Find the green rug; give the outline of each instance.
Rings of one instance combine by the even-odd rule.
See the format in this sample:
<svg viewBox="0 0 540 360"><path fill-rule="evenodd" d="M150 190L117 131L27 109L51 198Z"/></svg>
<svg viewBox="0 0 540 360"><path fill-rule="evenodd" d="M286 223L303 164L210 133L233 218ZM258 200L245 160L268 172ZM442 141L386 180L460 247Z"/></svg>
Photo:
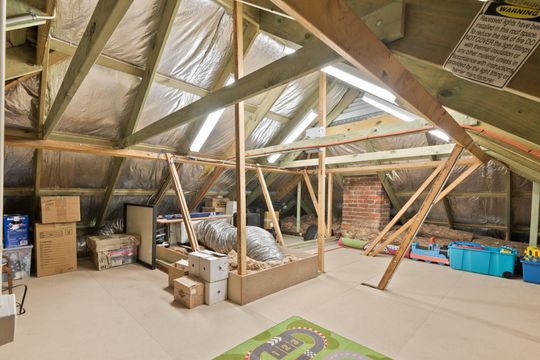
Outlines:
<svg viewBox="0 0 540 360"><path fill-rule="evenodd" d="M277 359L298 360L318 359L325 360L347 360L390 359L390 358L305 320L295 316L275 326L219 356L215 359L222 360L273 360Z"/></svg>

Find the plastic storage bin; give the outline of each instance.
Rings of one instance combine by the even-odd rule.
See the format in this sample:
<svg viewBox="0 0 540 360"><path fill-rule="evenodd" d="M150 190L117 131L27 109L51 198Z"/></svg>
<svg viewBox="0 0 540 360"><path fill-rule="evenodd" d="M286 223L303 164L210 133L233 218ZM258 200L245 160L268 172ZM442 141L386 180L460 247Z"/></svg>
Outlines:
<svg viewBox="0 0 540 360"><path fill-rule="evenodd" d="M477 243L465 242L453 242L449 246L450 267L454 269L496 276L508 278L513 277L517 253L516 249L504 248L509 253L501 252L502 248L485 246Z"/></svg>
<svg viewBox="0 0 540 360"><path fill-rule="evenodd" d="M531 283L540 284L540 262L533 262L524 260L520 260L523 266L523 281Z"/></svg>
<svg viewBox="0 0 540 360"><path fill-rule="evenodd" d="M20 280L30 276L31 269L32 245L28 246L13 248L7 248L3 250L3 255L9 257L10 263L10 267L13 273L13 280ZM3 274L3 281L6 282L7 280L7 274Z"/></svg>

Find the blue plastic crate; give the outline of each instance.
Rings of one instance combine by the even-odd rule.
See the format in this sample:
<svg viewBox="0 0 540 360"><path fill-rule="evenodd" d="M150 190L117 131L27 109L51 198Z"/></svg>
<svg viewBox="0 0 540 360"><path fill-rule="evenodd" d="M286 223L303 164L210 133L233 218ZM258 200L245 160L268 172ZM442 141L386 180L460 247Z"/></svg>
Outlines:
<svg viewBox="0 0 540 360"><path fill-rule="evenodd" d="M531 283L540 284L540 262L533 262L524 260L520 260L523 266L523 281Z"/></svg>
<svg viewBox="0 0 540 360"><path fill-rule="evenodd" d="M450 267L454 269L502 277L509 278L513 276L517 255L516 249L504 248L511 253L500 252L502 248L485 246L477 243L465 242L457 242L449 244Z"/></svg>

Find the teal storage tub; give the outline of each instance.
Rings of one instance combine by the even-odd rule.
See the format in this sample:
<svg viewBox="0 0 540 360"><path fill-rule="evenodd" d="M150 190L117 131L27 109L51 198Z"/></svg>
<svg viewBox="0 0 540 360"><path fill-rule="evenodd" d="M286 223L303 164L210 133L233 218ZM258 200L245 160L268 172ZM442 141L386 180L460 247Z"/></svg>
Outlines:
<svg viewBox="0 0 540 360"><path fill-rule="evenodd" d="M536 262L528 261L523 259L521 260L523 267L523 281L531 283L540 284L540 262Z"/></svg>
<svg viewBox="0 0 540 360"><path fill-rule="evenodd" d="M506 248L510 253L501 252L501 248L485 246L477 243L467 242L453 242L449 246L450 267L454 269L489 275L507 278L513 277L517 254L516 249Z"/></svg>

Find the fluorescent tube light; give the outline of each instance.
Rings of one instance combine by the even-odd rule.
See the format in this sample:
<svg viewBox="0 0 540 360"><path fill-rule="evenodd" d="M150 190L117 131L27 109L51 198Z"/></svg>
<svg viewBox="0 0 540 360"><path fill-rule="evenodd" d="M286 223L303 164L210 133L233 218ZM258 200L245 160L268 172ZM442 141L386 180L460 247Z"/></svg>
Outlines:
<svg viewBox="0 0 540 360"><path fill-rule="evenodd" d="M438 129L433 130L429 131L430 134L443 140L447 142L451 139L450 138L447 134L442 131Z"/></svg>
<svg viewBox="0 0 540 360"><path fill-rule="evenodd" d="M223 113L225 109L220 109L210 114L209 114L200 130L192 143L190 147L190 151L195 152L199 152L204 144L207 140L210 134L217 124Z"/></svg>
<svg viewBox="0 0 540 360"><path fill-rule="evenodd" d="M288 136L280 144L288 144L294 142L306 129L313 121L317 117L317 113L311 110L310 111L294 129L294 130L290 132ZM267 159L269 163L273 163L282 156L278 153L271 155Z"/></svg>
<svg viewBox="0 0 540 360"><path fill-rule="evenodd" d="M190 147L190 151L195 152L199 152L204 144L207 140L210 134L223 114L226 109L220 109L216 111L209 114L199 132L192 143ZM235 82L234 76L231 74L226 81L225 86L229 86Z"/></svg>
<svg viewBox="0 0 540 360"><path fill-rule="evenodd" d="M285 46L284 51L285 54L288 55L292 54L292 53L296 52L296 50L287 46Z"/></svg>
<svg viewBox="0 0 540 360"><path fill-rule="evenodd" d="M389 102L395 103L397 97L389 91L379 86L365 80L364 80L348 71L342 70L349 68L344 65L338 65L336 66L328 66L322 69L322 71L336 78L362 90L368 93L372 94Z"/></svg>
<svg viewBox="0 0 540 360"><path fill-rule="evenodd" d="M399 118L404 121L409 122L414 121L419 118L418 116L402 109L394 104L384 101L383 99L377 98L366 93L362 98L362 100L386 112Z"/></svg>
<svg viewBox="0 0 540 360"><path fill-rule="evenodd" d="M268 157L268 162L271 163L275 163L281 156L281 154L272 154L272 155Z"/></svg>

